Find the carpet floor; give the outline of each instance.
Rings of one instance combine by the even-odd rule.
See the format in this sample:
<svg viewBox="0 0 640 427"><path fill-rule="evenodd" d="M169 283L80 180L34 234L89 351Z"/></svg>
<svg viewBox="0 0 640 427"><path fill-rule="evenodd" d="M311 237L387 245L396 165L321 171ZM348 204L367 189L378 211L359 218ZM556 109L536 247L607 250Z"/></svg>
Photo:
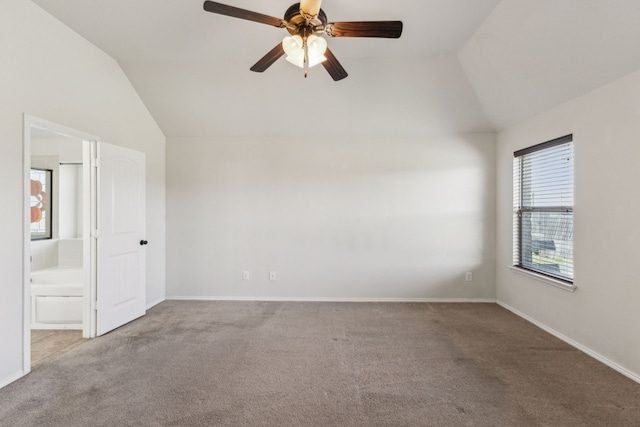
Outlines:
<svg viewBox="0 0 640 427"><path fill-rule="evenodd" d="M525 426L640 426L640 385L494 304L267 302L201 302L167 301L151 309L144 317L106 335L90 341L37 368L32 373L0 390L0 426Z"/></svg>

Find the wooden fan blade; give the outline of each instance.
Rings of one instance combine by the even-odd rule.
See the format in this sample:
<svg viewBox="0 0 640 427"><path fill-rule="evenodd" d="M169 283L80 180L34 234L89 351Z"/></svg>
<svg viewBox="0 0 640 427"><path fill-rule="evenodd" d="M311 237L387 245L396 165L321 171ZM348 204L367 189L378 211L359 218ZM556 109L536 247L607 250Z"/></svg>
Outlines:
<svg viewBox="0 0 640 427"><path fill-rule="evenodd" d="M250 68L251 71L258 72L263 72L279 59L279 58L285 54L282 43L278 43L277 45L255 64Z"/></svg>
<svg viewBox="0 0 640 427"><path fill-rule="evenodd" d="M327 24L328 34L334 37L364 37L387 38L398 38L401 36L403 28L403 23L400 21L372 21L368 22L339 22Z"/></svg>
<svg viewBox="0 0 640 427"><path fill-rule="evenodd" d="M334 81L338 81L345 78L349 75L333 54L328 48L325 52L326 60L322 62L322 64L329 74L330 74Z"/></svg>
<svg viewBox="0 0 640 427"><path fill-rule="evenodd" d="M205 1L203 6L205 11L223 15L252 21L277 27L281 27L287 24L282 19L231 6L207 0Z"/></svg>

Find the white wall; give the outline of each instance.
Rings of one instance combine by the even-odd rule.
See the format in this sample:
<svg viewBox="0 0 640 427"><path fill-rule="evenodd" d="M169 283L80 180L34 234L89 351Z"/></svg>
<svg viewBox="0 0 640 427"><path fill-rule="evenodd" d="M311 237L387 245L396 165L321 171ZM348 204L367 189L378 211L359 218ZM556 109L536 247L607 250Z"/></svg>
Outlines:
<svg viewBox="0 0 640 427"><path fill-rule="evenodd" d="M640 213L640 170L638 163L640 151L640 71L499 133L498 139L497 162L497 298L513 308L616 364L640 380L640 305L640 285L636 268L640 255L638 218ZM575 157L575 211L574 215L575 275L576 293L570 293L510 272L512 245L512 155L515 150L571 133L574 135Z"/></svg>
<svg viewBox="0 0 640 427"><path fill-rule="evenodd" d="M79 164L61 164L59 170L59 192L60 196L58 221L59 223L59 237L62 239L74 239L83 237L83 171L83 165Z"/></svg>
<svg viewBox="0 0 640 427"><path fill-rule="evenodd" d="M83 153L82 140L69 137L62 137L51 132L49 137L35 137L32 133L31 156L48 156L53 155L58 156L60 163L83 163ZM36 129L38 134L42 134L46 132Z"/></svg>
<svg viewBox="0 0 640 427"><path fill-rule="evenodd" d="M495 166L494 135L473 134L428 139L420 138L373 139L361 137L306 138L167 138L167 297L358 298L384 299L457 298L494 298ZM463 276L466 271L474 272L474 281L466 284ZM252 280L242 281L242 270L250 271ZM277 271L277 281L268 281L269 271Z"/></svg>
<svg viewBox="0 0 640 427"><path fill-rule="evenodd" d="M164 265L165 218L164 213L164 136L115 61L29 1L19 0L3 0L0 5L0 125L2 153L0 157L0 194L4 203L0 213L0 334L0 386L21 375L23 355L23 271L22 267L23 229L23 112L31 115L99 136L102 140L142 151L147 154L148 268L148 303L163 299L165 282Z"/></svg>

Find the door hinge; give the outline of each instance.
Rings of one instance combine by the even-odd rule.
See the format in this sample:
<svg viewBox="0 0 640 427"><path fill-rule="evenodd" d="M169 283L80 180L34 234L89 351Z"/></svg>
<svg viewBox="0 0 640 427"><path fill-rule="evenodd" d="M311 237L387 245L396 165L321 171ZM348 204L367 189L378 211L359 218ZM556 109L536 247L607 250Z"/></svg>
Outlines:
<svg viewBox="0 0 640 427"><path fill-rule="evenodd" d="M98 307L98 302L96 301L92 301L91 305L91 309L94 311L97 311Z"/></svg>
<svg viewBox="0 0 640 427"><path fill-rule="evenodd" d="M95 168L98 168L100 165L100 159L98 158L92 158L91 161L91 166Z"/></svg>
<svg viewBox="0 0 640 427"><path fill-rule="evenodd" d="M91 237L96 238L96 239L100 237L100 235L99 230L96 229L92 231L91 236Z"/></svg>

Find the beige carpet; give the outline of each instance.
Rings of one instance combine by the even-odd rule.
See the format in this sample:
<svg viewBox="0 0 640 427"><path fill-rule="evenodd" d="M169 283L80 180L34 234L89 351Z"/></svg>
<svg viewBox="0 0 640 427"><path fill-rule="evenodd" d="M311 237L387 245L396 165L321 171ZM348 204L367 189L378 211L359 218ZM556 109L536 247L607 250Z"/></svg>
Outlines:
<svg viewBox="0 0 640 427"><path fill-rule="evenodd" d="M34 370L30 375L0 390L0 426L447 426L640 426L640 385L621 375L494 304L210 302L165 302L149 311L147 316L103 337L91 341Z"/></svg>

